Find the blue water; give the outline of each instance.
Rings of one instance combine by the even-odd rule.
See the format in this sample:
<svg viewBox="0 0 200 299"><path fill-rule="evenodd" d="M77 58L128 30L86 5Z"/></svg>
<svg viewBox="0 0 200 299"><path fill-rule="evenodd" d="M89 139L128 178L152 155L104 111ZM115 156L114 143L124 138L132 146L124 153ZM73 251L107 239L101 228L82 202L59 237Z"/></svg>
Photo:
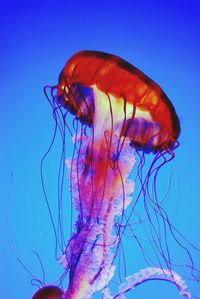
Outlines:
<svg viewBox="0 0 200 299"><path fill-rule="evenodd" d="M199 194L200 179L199 164L199 120L200 110L199 101L200 37L199 33L200 23L199 15L200 11L199 1L127 1L84 1L8 1L3 4L0 21L1 35L1 86L0 95L1 103L0 134L1 142L0 157L1 168L0 177L1 182L0 237L0 298L29 299L36 288L31 283L31 277L21 265L11 251L11 246L25 266L37 277L41 279L42 273L38 258L32 251L39 253L45 272L46 282L55 281L60 275L60 266L54 259L54 237L41 186L40 173L40 162L52 139L54 127L51 109L43 95L43 86L47 84L53 85L57 83L58 76L67 59L78 50L86 49L104 51L122 57L140 69L160 85L174 104L181 123L180 147L176 151L176 157L166 171L161 174L159 189L165 189L169 179L169 172L173 170L171 194L166 208L170 216L174 217L174 223L185 236L200 248L200 220L199 213L200 207ZM56 209L57 186L56 182L60 152L59 139L45 163L45 181L52 212ZM159 282L152 282L137 288L127 298L151 298L155 299L180 298L174 286ZM69 234L69 199L66 194L66 204L65 217L66 235ZM200 297L200 284L189 282L193 292ZM143 261L136 258L135 268L130 270L129 274L137 272ZM127 259L127 264L132 262L134 254L134 241ZM195 255L196 265L200 267L199 255Z"/></svg>

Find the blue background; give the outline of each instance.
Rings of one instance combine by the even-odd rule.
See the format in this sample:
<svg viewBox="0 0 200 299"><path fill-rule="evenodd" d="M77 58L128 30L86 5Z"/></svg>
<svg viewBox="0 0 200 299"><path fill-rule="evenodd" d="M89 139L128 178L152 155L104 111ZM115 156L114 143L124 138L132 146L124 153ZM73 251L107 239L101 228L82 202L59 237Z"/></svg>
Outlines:
<svg viewBox="0 0 200 299"><path fill-rule="evenodd" d="M175 225L194 243L200 247L199 187L200 183L199 164L199 117L200 113L199 102L200 36L199 1L127 1L61 1L25 1L7 1L1 9L0 29L1 33L1 83L0 95L1 105L0 130L1 154L0 158L1 168L0 178L1 182L0 237L0 290L1 298L28 299L35 290L30 284L31 277L21 266L9 248L6 232L16 253L32 273L41 278L41 270L38 260L31 250L36 250L40 255L45 271L47 282L52 281L59 276L60 266L54 260L54 240L51 224L42 192L39 167L41 159L51 142L54 126L50 108L43 94L43 86L47 84L54 85L62 68L67 60L74 52L84 49L99 50L119 55L140 69L160 85L172 101L180 118L182 132L179 139L180 143L174 160L162 175L159 188L164 190L169 179L170 170L174 169L173 182L168 212L175 216ZM56 204L56 180L61 145L57 139L56 145L45 163L45 179L52 210ZM138 287L129 298L180 298L175 287L158 282ZM66 237L69 233L69 200L66 194ZM191 283L194 293L200 296L200 285ZM134 257L134 244L133 242L127 262ZM139 271L140 261L136 260L138 265L127 274ZM200 259L197 255L197 265L200 266Z"/></svg>

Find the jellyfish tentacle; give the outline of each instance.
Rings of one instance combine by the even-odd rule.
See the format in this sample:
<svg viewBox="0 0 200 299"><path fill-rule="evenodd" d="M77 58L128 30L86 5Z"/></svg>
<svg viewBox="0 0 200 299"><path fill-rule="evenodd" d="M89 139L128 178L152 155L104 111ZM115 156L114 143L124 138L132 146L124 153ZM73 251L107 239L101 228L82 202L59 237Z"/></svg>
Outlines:
<svg viewBox="0 0 200 299"><path fill-rule="evenodd" d="M130 198L129 194L133 192L133 184L127 181L128 176L135 162L134 157L130 151L129 140L126 140L119 159L117 162L118 166L113 168L110 166L106 142L96 140L96 143L92 143L93 160L90 164L88 173L84 173L86 155L84 154L91 143L91 137L81 136L82 141L80 151L77 158L73 157L73 161L67 163L70 170L74 190L79 190L73 194L74 204L79 214L80 197L82 200L82 206L81 217L83 220L76 232L72 236L66 249L66 262L65 267L70 267L70 281L67 293L65 298L83 298L80 296L88 296L88 298L95 292L103 288L113 276L115 268L113 264L114 254L111 249L118 244L118 238L112 235L113 225L115 215L121 214L126 205L130 202ZM115 144L110 147L111 152L116 149L118 143L118 139L115 135ZM125 184L125 188L121 188L121 184ZM91 186L93 183L93 192L91 192Z"/></svg>
<svg viewBox="0 0 200 299"><path fill-rule="evenodd" d="M102 291L103 295L103 299L118 299L116 298L126 299L125 294L130 291L135 289L138 286L143 283L148 281L155 280L165 281L171 283L175 285L179 291L180 295L184 296L187 299L188 299L192 298L190 292L186 290L188 288L184 281L179 274L170 270L166 269L147 267L149 268L142 269L138 272L134 274L127 277L126 278L126 282L121 284L119 287L119 290L117 294L113 296L110 293L109 289L107 288Z"/></svg>

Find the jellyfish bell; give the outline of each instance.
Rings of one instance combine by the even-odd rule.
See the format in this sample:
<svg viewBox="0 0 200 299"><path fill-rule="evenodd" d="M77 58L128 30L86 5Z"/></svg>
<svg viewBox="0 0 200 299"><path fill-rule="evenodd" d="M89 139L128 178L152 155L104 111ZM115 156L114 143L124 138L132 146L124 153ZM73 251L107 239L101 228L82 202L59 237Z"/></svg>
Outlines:
<svg viewBox="0 0 200 299"><path fill-rule="evenodd" d="M86 122L94 126L94 133L97 135L101 126L104 130L108 128L113 131L117 125L120 137L125 136L129 137L133 145L137 148L158 151L174 147L177 143L177 139L180 133L180 126L178 118L174 108L172 104L166 95L158 85L139 70L119 57L110 54L94 51L82 51L77 53L67 62L60 75L59 81L57 98L61 105L76 114L77 118Z"/></svg>
<svg viewBox="0 0 200 299"><path fill-rule="evenodd" d="M48 286L46 286L40 289L33 295L32 299L64 299L64 294L63 290L62 290L56 286L50 285Z"/></svg>

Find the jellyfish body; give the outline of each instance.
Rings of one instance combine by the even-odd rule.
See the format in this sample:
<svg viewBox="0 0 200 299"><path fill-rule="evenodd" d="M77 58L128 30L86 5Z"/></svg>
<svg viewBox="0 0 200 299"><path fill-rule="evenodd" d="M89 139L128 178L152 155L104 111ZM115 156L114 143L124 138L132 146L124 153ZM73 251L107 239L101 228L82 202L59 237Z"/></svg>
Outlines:
<svg viewBox="0 0 200 299"><path fill-rule="evenodd" d="M86 137L83 133L75 138L75 146L79 146L78 156L69 163L72 186L75 191L73 197L79 216L79 229L71 238L66 249L66 266L70 268L70 280L66 298L89 298L94 292L103 288L112 277L114 272L112 247L116 247L119 240L112 235L115 215L122 215L125 208L130 202L130 197L134 187L133 183L128 181L128 177L135 163L135 157L130 147L148 152L155 151L169 150L176 144L180 129L178 118L171 103L159 86L137 69L118 57L108 54L92 51L83 51L76 54L68 61L60 75L57 98L58 102L76 116L82 123L91 127L90 136Z"/></svg>
<svg viewBox="0 0 200 299"><path fill-rule="evenodd" d="M60 75L58 85L52 89L54 110L64 109L67 113L71 112L79 126L73 137L74 148L73 157L67 161L69 172L70 188L73 205L77 211L77 219L74 232L69 240L65 250L60 258L60 262L69 273L69 284L65 294L65 299L89 299L97 291L104 290L104 299L117 298L124 295L128 290L150 279L162 279L174 283L185 298L191 298L184 283L176 273L172 271L168 249L166 256L162 249L159 242L153 239L153 245L162 257L167 269L163 269L158 258L158 267L148 267L146 271L142 271L120 289L118 295L112 297L106 287L114 275L115 267L113 262L116 256L122 236L139 199L142 193L147 219L151 216L147 206L147 197L154 214L158 213L165 224L172 230L172 226L158 204L157 199L150 198L148 188L149 178L152 174L156 177L158 170L166 161L165 153L169 155L169 161L175 156L173 151L178 145L178 137L180 133L180 126L178 117L172 104L166 95L158 85L136 68L117 56L95 51L82 51L77 53L67 62ZM138 175L141 186L138 196L132 201L135 183L128 178L135 164L136 155L141 152L138 170L140 174L144 163L144 155L150 153L155 156L144 180L141 174ZM131 212L129 216L125 215L125 209L131 205ZM164 158L159 165L153 168L160 158ZM152 232L155 228L149 219ZM116 222L116 217L121 220ZM89 129L89 134L85 132Z"/></svg>

